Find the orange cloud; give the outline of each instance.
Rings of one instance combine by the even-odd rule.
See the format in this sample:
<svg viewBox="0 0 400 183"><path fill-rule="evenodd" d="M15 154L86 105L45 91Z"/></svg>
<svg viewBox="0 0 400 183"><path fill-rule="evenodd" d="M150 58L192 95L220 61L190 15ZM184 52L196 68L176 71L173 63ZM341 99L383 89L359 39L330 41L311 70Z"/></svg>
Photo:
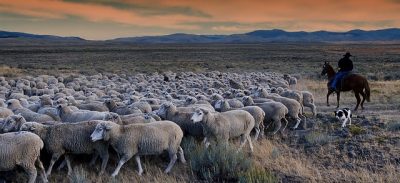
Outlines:
<svg viewBox="0 0 400 183"><path fill-rule="evenodd" d="M279 28L291 31L300 30L310 31L323 30L344 31L357 28L364 29L376 29L392 27L400 27L400 3L395 0L271 0L98 0L81 0L86 2L84 3L78 0L0 0L0 13L10 13L45 19L55 19L66 22L71 17L78 17L87 21L102 24L111 22L119 25L149 27L143 34L164 34L176 32L182 32L202 34L236 33L258 29L264 29ZM147 11L139 11L142 6ZM112 6L113 2L119 6ZM142 12L151 12L146 14Z"/></svg>

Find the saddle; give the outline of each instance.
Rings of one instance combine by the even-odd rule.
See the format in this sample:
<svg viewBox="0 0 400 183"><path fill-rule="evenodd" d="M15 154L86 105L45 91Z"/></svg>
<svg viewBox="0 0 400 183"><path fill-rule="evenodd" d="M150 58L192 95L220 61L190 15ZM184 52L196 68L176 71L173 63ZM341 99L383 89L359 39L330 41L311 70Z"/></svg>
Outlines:
<svg viewBox="0 0 400 183"><path fill-rule="evenodd" d="M349 77L356 74L354 71L351 71L349 72L345 75L341 78L343 79L340 79L337 83L336 88L341 90L343 85L342 86L342 82L348 78Z"/></svg>

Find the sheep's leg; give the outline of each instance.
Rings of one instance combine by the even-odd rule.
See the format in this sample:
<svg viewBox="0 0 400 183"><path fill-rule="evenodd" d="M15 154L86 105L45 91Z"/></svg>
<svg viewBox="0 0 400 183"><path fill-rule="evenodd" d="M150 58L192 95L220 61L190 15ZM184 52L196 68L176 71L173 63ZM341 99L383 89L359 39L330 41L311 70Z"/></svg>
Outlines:
<svg viewBox="0 0 400 183"><path fill-rule="evenodd" d="M65 155L65 159L68 169L68 173L66 174L71 175L72 175L72 168L70 159L69 155Z"/></svg>
<svg viewBox="0 0 400 183"><path fill-rule="evenodd" d="M92 167L93 166L94 166L97 160L99 155L98 154L96 151L93 155L89 165Z"/></svg>
<svg viewBox="0 0 400 183"><path fill-rule="evenodd" d="M304 118L304 120L302 119L303 120L302 127L304 129L304 131L307 127L306 120L307 122L306 116L305 116L301 114L300 113L300 117Z"/></svg>
<svg viewBox="0 0 400 183"><path fill-rule="evenodd" d="M254 137L254 141L257 141L260 133L260 128L258 126L256 127L255 128L256 133Z"/></svg>
<svg viewBox="0 0 400 183"><path fill-rule="evenodd" d="M53 154L52 156L52 160L51 158L50 164L46 173L47 175L48 178L51 174L52 170L52 169L55 163L59 158L61 155L57 154Z"/></svg>
<svg viewBox="0 0 400 183"><path fill-rule="evenodd" d="M251 140L250 135L247 135L247 140L249 144L250 150L252 153L253 151L253 145Z"/></svg>
<svg viewBox="0 0 400 183"><path fill-rule="evenodd" d="M348 125L350 126L352 121L350 116L349 120L349 124Z"/></svg>
<svg viewBox="0 0 400 183"><path fill-rule="evenodd" d="M108 152L103 153L105 152L103 152L101 157L102 161L101 168L99 172L99 175L101 175L105 172L106 166L108 162L109 158L109 156Z"/></svg>
<svg viewBox="0 0 400 183"><path fill-rule="evenodd" d="M298 116L294 119L296 119L296 123L294 127L293 128L293 129L297 129L301 121L301 120Z"/></svg>
<svg viewBox="0 0 400 183"><path fill-rule="evenodd" d="M274 129L272 133L274 135L280 130L282 125L280 120L274 120Z"/></svg>
<svg viewBox="0 0 400 183"><path fill-rule="evenodd" d="M123 155L119 161L117 167L113 173L112 172L112 177L113 177L117 176L121 168L132 156L130 155Z"/></svg>
<svg viewBox="0 0 400 183"><path fill-rule="evenodd" d="M260 123L260 132L261 138L264 138L265 134L264 135L265 131L264 133L265 130L265 127L263 121Z"/></svg>
<svg viewBox="0 0 400 183"><path fill-rule="evenodd" d="M246 139L245 135L241 135L240 144L240 146L238 150L236 151L240 151L243 147L245 145Z"/></svg>
<svg viewBox="0 0 400 183"><path fill-rule="evenodd" d="M186 162L183 149L179 146L178 150L179 156L180 161L185 164Z"/></svg>
<svg viewBox="0 0 400 183"><path fill-rule="evenodd" d="M143 169L141 164L140 157L139 155L135 155L135 159L138 167L138 175L141 176L143 172Z"/></svg>
<svg viewBox="0 0 400 183"><path fill-rule="evenodd" d="M170 152L170 161L168 166L165 170L164 172L167 173L169 173L174 165L177 159L177 157L176 152Z"/></svg>
<svg viewBox="0 0 400 183"><path fill-rule="evenodd" d="M64 159L63 162L58 166L57 171L59 171L65 167L66 166L66 162Z"/></svg>
<svg viewBox="0 0 400 183"><path fill-rule="evenodd" d="M40 160L39 156L35 162L36 167L39 169L39 173L42 178L42 181L45 183L49 182L48 181L45 171L44 167L41 161Z"/></svg>
<svg viewBox="0 0 400 183"><path fill-rule="evenodd" d="M29 176L29 180L28 183L35 183L35 182L37 175L37 171L35 167L23 167L26 172Z"/></svg>

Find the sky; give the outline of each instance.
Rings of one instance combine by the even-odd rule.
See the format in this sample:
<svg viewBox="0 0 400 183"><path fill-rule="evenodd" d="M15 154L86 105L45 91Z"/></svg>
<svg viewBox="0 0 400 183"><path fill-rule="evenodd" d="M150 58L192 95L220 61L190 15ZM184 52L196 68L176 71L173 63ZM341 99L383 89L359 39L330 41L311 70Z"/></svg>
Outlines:
<svg viewBox="0 0 400 183"><path fill-rule="evenodd" d="M354 29L370 30L400 27L400 0L0 0L0 30L67 36L78 36L86 39L101 40L123 37L129 37L149 35L162 35L176 33L207 34L226 34L243 33L261 29L281 29L289 31L316 31L320 30L335 31L346 31Z"/></svg>

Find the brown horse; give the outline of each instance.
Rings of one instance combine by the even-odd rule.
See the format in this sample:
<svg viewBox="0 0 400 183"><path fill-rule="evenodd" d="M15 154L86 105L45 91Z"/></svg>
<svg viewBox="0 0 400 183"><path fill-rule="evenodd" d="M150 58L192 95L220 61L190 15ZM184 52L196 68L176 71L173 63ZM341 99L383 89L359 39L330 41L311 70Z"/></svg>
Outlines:
<svg viewBox="0 0 400 183"><path fill-rule="evenodd" d="M322 69L321 76L322 76L327 74L329 83L327 84L328 88L327 99L327 106L329 106L329 96L334 92L336 92L337 96L337 108L339 108L340 94L341 91L345 92L348 91L353 91L357 100L357 104L354 110L355 112L360 104L360 101L361 103L361 109L364 109L363 104L366 99L369 103L370 101L370 90L368 82L366 78L358 74L350 74L344 77L340 83L340 81L338 82L340 86L339 88L338 86L336 91L332 90L329 90L329 85L332 81L336 73L332 66L328 64L330 63L325 62L323 66L323 71ZM360 93L363 98L362 101L361 101L360 97Z"/></svg>

